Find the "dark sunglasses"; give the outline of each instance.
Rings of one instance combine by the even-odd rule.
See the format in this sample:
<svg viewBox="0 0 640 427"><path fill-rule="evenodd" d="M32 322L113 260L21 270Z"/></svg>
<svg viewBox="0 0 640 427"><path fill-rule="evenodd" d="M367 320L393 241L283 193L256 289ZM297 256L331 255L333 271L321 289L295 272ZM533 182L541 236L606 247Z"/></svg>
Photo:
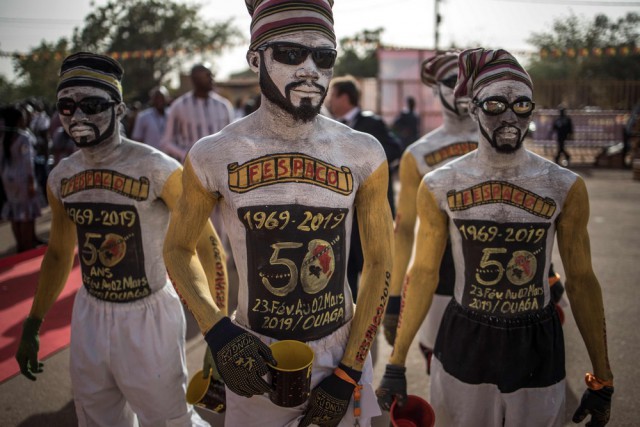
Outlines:
<svg viewBox="0 0 640 427"><path fill-rule="evenodd" d="M480 101L474 98L473 103L481 109L485 114L493 116L501 114L505 112L509 108L517 115L523 117L527 117L531 114L535 107L535 103L525 97L519 98L510 104L507 99L503 97L490 97Z"/></svg>
<svg viewBox="0 0 640 427"><path fill-rule="evenodd" d="M263 52L268 48L272 48L272 58L277 62L288 65L301 65L306 59L310 53L317 68L328 69L334 66L337 55L337 50L332 48L324 47L319 47L315 48L291 42L270 42L258 47L257 50Z"/></svg>
<svg viewBox="0 0 640 427"><path fill-rule="evenodd" d="M439 81L439 83L440 83L447 87L451 89L454 89L457 82L457 76L455 75L453 75L445 79Z"/></svg>
<svg viewBox="0 0 640 427"><path fill-rule="evenodd" d="M56 106L59 113L64 116L72 116L78 107L84 113L88 115L94 115L104 111L117 103L117 102L99 97L87 97L77 102L70 98L62 98L57 101Z"/></svg>

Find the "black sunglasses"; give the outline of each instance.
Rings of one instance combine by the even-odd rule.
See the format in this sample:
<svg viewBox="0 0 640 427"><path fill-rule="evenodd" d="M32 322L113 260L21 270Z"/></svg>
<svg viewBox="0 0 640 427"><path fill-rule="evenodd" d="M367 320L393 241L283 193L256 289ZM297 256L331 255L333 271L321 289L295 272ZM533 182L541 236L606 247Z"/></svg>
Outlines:
<svg viewBox="0 0 640 427"><path fill-rule="evenodd" d="M88 115L94 115L104 111L117 103L117 102L99 97L87 97L77 102L70 98L62 98L57 101L56 106L59 113L64 116L72 116L78 107L84 113Z"/></svg>
<svg viewBox="0 0 640 427"><path fill-rule="evenodd" d="M439 83L440 83L447 87L451 89L454 89L457 82L457 76L455 75L453 75L445 79L439 81Z"/></svg>
<svg viewBox="0 0 640 427"><path fill-rule="evenodd" d="M493 116L501 114L505 112L509 108L517 115L523 117L527 117L531 114L535 107L535 103L525 97L518 98L510 104L507 99L503 97L496 97L487 98L481 101L474 99L473 103L481 109L485 114Z"/></svg>
<svg viewBox="0 0 640 427"><path fill-rule="evenodd" d="M337 55L337 50L332 48L324 47L318 47L316 48L290 42L271 42L260 46L256 50L263 52L268 48L272 48L272 58L277 62L288 65L301 65L306 59L310 53L314 62L318 68L328 69L334 66Z"/></svg>

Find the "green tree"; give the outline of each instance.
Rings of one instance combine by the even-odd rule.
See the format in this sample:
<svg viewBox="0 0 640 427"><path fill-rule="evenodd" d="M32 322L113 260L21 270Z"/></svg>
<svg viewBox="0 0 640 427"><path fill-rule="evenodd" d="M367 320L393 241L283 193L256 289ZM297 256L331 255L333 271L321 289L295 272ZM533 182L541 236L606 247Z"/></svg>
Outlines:
<svg viewBox="0 0 640 427"><path fill-rule="evenodd" d="M381 36L384 30L383 28L378 28L373 30L365 30L350 37L346 37L340 40L340 53L334 69L334 75L339 76L350 74L356 77L377 77L378 73L378 68L377 49L381 44Z"/></svg>
<svg viewBox="0 0 640 427"><path fill-rule="evenodd" d="M232 20L212 24L198 16L201 5L191 5L179 3L169 0L110 0L107 4L90 13L85 19L84 27L75 29L72 41L74 50L87 50L104 53L115 52L146 52L149 54L118 58L125 70L123 85L125 100L144 100L151 88L164 80L170 72L179 69L183 62L198 59L209 61L221 53L223 49L236 45L243 40L240 31L233 26ZM179 54L156 56L149 53L160 49Z"/></svg>
<svg viewBox="0 0 640 427"><path fill-rule="evenodd" d="M55 91L57 84L59 68L68 50L68 41L63 38L54 43L49 43L42 41L40 45L34 48L27 54L14 57L13 61L16 74L18 78L18 82L13 93L14 102L21 98L32 97L40 97L50 101L55 100Z"/></svg>
<svg viewBox="0 0 640 427"><path fill-rule="evenodd" d="M19 89L16 85L5 78L4 76L0 75L0 101L1 99L0 107L6 104L14 102L21 98L21 95L19 93Z"/></svg>
<svg viewBox="0 0 640 427"><path fill-rule="evenodd" d="M568 17L555 20L550 32L533 33L527 41L537 48L549 52L547 56L534 59L527 68L533 79L591 79L636 80L640 74L640 55L634 54L634 50L640 41L640 15L631 11L621 18L614 20L602 14L598 15L590 22L573 14ZM612 56L606 54L606 48L615 48L618 53ZM604 53L600 56L592 54L594 49L602 49ZM630 52L626 55L618 54L621 48L625 48ZM587 49L590 55L580 55L581 49ZM553 55L557 51L561 55Z"/></svg>

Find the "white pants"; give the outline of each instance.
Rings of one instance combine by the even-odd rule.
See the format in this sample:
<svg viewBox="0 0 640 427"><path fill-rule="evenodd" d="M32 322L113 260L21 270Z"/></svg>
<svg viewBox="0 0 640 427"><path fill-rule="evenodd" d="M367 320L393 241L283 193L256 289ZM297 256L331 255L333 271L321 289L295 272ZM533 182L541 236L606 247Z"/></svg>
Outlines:
<svg viewBox="0 0 640 427"><path fill-rule="evenodd" d="M186 402L185 397L187 375L185 355L185 333L186 323L180 300L171 285L166 285L162 289L143 299L129 303L116 303L103 301L90 296L83 287L79 288L74 304L71 326L70 372L76 411L80 426L130 427L135 426L208 426Z"/></svg>
<svg viewBox="0 0 640 427"><path fill-rule="evenodd" d="M447 373L436 356L432 358L431 369L430 396L436 419L436 426L457 427L475 426L494 427L560 427L564 425L565 405L565 380L544 388L523 388L511 393L501 393L496 385L487 383L475 385L462 382Z"/></svg>
<svg viewBox="0 0 640 427"><path fill-rule="evenodd" d="M307 403L291 408L280 407L272 403L267 395L257 395L247 398L235 394L227 388L226 393L227 407L225 415L225 425L230 427L245 426L276 427L296 427L303 417L307 407ZM351 323L349 322L330 335L315 341L307 342L314 352L311 380L311 389L315 388L323 379L331 374L341 361L347 344ZM364 365L360 383L363 387L361 394L361 414L357 421L361 427L370 426L372 417L382 415L371 383L373 379L373 368L370 353ZM353 398L347 412L338 426L344 427L357 425L353 413ZM269 345L277 340L251 332L262 340L265 344Z"/></svg>
<svg viewBox="0 0 640 427"><path fill-rule="evenodd" d="M440 325L444 312L452 297L448 295L442 295L434 294L433 297L432 302L427 315L420 328L418 334L419 342L424 346L432 350L433 351L440 326Z"/></svg>

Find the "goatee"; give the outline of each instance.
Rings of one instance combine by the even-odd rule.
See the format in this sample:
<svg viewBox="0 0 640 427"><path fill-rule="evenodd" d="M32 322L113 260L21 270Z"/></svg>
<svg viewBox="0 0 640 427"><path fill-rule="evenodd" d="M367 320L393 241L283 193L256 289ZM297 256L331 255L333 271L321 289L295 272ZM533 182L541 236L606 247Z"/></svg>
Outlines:
<svg viewBox="0 0 640 427"><path fill-rule="evenodd" d="M261 57L259 83L262 92L267 99L288 113L297 121L310 122L320 113L321 107L327 94L326 88L313 82L309 83L302 81L292 82L285 86L285 96L283 96L269 75L264 64L264 57ZM321 100L314 106L311 101L311 98L303 98L298 108L292 104L290 96L290 91L299 86L309 85L310 84L320 90L322 94Z"/></svg>

